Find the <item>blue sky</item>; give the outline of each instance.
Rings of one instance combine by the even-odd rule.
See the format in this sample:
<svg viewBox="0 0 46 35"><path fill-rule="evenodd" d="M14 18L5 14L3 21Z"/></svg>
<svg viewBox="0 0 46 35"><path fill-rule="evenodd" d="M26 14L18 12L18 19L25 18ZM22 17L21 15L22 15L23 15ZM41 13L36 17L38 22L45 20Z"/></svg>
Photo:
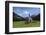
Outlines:
<svg viewBox="0 0 46 35"><path fill-rule="evenodd" d="M21 16L22 17L28 17L30 13L30 16L35 15L33 16L37 16L40 12L40 8L28 7L13 7L13 12Z"/></svg>

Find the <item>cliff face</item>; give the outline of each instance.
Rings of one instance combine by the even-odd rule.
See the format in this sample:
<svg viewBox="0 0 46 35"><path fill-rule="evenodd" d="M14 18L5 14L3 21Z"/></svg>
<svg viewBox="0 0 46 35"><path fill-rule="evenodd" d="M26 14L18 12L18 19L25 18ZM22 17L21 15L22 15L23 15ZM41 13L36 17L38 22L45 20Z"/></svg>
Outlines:
<svg viewBox="0 0 46 35"><path fill-rule="evenodd" d="M26 17L24 18L18 15L13 12L13 20L17 21L21 21L28 20L28 17ZM32 19L35 20L40 20L40 14L36 15L38 16L33 16Z"/></svg>

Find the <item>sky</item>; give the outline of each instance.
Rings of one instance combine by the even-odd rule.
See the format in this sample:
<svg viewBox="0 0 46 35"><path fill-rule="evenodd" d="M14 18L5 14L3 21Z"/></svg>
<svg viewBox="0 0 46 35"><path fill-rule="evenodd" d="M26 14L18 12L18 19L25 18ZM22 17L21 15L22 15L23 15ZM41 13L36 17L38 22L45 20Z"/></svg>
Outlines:
<svg viewBox="0 0 46 35"><path fill-rule="evenodd" d="M40 13L40 8L30 7L13 7L13 12L17 14L22 17L29 17L29 13L31 17L33 15L36 16Z"/></svg>

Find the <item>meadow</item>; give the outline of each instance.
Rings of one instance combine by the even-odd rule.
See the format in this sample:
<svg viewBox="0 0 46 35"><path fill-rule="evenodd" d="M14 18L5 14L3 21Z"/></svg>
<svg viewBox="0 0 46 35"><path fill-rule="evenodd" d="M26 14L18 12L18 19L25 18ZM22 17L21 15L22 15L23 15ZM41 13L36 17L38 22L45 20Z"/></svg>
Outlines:
<svg viewBox="0 0 46 35"><path fill-rule="evenodd" d="M40 21L36 20L33 20L32 23L26 24L25 25L25 21L13 21L13 28L19 28L30 27L40 27Z"/></svg>

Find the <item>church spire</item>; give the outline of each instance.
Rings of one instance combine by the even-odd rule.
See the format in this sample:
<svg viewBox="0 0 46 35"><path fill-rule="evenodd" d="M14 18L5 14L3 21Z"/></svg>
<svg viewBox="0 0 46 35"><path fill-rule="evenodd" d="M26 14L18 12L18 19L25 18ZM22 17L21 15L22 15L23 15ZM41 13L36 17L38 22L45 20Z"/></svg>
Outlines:
<svg viewBox="0 0 46 35"><path fill-rule="evenodd" d="M29 19L30 17L30 12L29 14Z"/></svg>

